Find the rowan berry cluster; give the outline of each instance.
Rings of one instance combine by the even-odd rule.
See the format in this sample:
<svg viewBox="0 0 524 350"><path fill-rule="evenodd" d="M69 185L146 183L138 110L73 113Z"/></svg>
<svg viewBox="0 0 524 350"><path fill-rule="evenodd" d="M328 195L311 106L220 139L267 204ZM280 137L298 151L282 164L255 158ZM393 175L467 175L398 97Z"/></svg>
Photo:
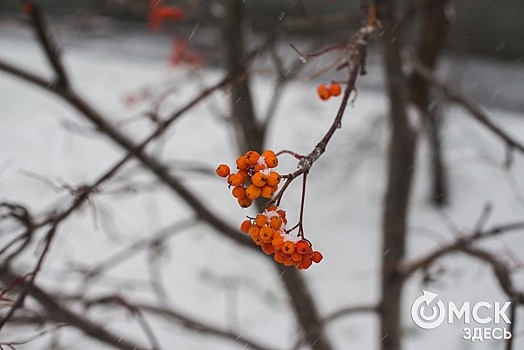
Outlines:
<svg viewBox="0 0 524 350"><path fill-rule="evenodd" d="M313 263L319 263L323 257L321 253L312 249L310 242L300 237L294 236L288 232L285 228L287 221L285 211L275 206L271 205L255 217L243 221L240 227L241 232L249 234L254 242L268 255L274 254L274 260L286 266L294 266L300 269L308 269Z"/></svg>
<svg viewBox="0 0 524 350"><path fill-rule="evenodd" d="M278 159L274 152L270 150L266 150L261 154L255 151L249 151L236 159L237 173L231 173L230 167L225 164L220 164L216 170L218 176L226 178L229 185L232 189L232 195L237 199L238 203L241 207L246 208L252 205L254 199L261 197L270 199L277 190L281 179L280 174L272 169L278 165Z"/></svg>
<svg viewBox="0 0 524 350"><path fill-rule="evenodd" d="M262 213L258 214L255 218L249 218L241 223L240 231L250 235L253 241L268 255L274 254L274 260L286 266L294 266L300 269L307 269L314 263L319 263L323 258L321 253L313 250L310 242L304 238L301 223L290 230L286 230L285 226L287 222L285 211L278 208L278 200L274 206L272 201ZM261 197L271 199L278 188L281 178L280 174L274 170L278 164L278 159L275 153L269 149L260 154L255 151L249 151L236 159L237 173L232 173L228 165L220 164L216 170L216 174L222 178L226 178L233 195L241 207L246 208L252 205L254 199ZM299 226L299 232L296 236L289 233Z"/></svg>
<svg viewBox="0 0 524 350"><path fill-rule="evenodd" d="M341 85L333 81L329 87L327 84L322 84L317 87L317 93L320 99L323 100L327 100L332 96L336 97L340 95L341 93Z"/></svg>

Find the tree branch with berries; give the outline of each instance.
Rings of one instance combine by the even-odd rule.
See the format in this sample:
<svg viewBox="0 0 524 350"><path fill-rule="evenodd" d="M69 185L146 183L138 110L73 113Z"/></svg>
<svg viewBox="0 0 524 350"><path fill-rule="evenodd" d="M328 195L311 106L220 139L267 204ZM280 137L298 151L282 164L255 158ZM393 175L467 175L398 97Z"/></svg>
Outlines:
<svg viewBox="0 0 524 350"><path fill-rule="evenodd" d="M304 236L303 221L307 175L314 164L325 151L336 130L340 128L352 92L356 91L357 76L366 74L365 65L366 52L369 36L377 31L378 25L375 6L370 6L367 23L363 26L351 37L346 45L327 49L319 53L305 54L291 44L292 49L297 53L303 62L334 49L341 50L340 58L314 75L318 76L333 69L346 69L348 76L338 111L332 124L324 136L308 155L300 155L292 151L284 150L276 153L272 150L265 150L262 154L252 149L235 159L237 172L231 172L231 168L225 164L220 164L216 170L218 176L226 178L232 194L242 208L250 207L257 198L262 197L268 200L260 214L241 222L240 231L250 235L253 241L268 255L273 255L275 261L286 266L294 266L300 269L308 269L313 263L318 263L324 258L321 253L313 249L312 242ZM284 194L289 185L300 176L303 180L299 220L292 228L286 229L286 212L280 206ZM273 170L278 164L277 155L290 154L298 160L297 170L284 176ZM318 97L324 101L341 94L341 85L332 81L330 85L322 84L317 87ZM286 180L279 192L278 190L281 179Z"/></svg>

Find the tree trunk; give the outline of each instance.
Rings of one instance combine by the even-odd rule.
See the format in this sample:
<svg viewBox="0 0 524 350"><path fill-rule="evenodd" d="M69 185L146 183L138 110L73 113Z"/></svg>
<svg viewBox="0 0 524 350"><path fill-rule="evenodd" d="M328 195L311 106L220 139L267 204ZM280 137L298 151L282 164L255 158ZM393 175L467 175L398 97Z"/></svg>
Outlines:
<svg viewBox="0 0 524 350"><path fill-rule="evenodd" d="M258 126L252 101L251 90L249 84L249 75L248 70L244 70L244 75L236 81L232 82L230 98L231 112L231 119L240 153L241 154L249 150L263 151L262 146L264 137L262 128ZM243 20L243 12L244 1L240 0L226 0L226 14L224 18L224 25L222 30L224 43L227 69L231 71L240 65L244 56Z"/></svg>
<svg viewBox="0 0 524 350"><path fill-rule="evenodd" d="M416 134L407 117L406 106L406 82L401 67L400 45L399 31L394 15L395 8L392 0L382 0L377 3L378 15L382 19L384 27L384 34L382 38L382 45L386 78L386 86L390 101L389 119L391 132L390 136L387 185L383 213L383 250L381 299L379 307L381 338L381 350L401 350L401 307L402 277L398 269L398 264L403 260L405 252L406 230L408 211L408 204L413 174L416 140Z"/></svg>
<svg viewBox="0 0 524 350"><path fill-rule="evenodd" d="M431 103L432 99L427 81L415 74L410 83L410 91L411 99L423 114L426 118L431 157L430 165L432 170L432 199L435 204L440 205L445 204L447 200L447 180L445 163L441 152L440 121L439 108L435 103ZM421 21L422 25L417 52L418 59L430 68L435 68L439 54L443 45L446 31L446 26L445 7L448 0L426 0L423 7L421 5Z"/></svg>

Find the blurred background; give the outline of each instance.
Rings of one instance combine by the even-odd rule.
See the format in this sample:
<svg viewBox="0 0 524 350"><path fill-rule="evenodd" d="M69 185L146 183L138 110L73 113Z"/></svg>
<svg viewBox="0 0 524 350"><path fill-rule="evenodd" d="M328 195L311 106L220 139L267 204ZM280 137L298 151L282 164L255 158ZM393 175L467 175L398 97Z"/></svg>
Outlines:
<svg viewBox="0 0 524 350"><path fill-rule="evenodd" d="M511 59L524 59L524 2L516 0L495 0L491 1L455 0L448 5L447 15L450 22L449 35L447 41L448 46L462 52L504 57ZM270 30L285 19L288 29L296 33L311 35L316 34L320 35L328 32L332 35L335 30L347 31L356 27L359 16L357 1L341 0L309 0L303 3L295 0L266 0L262 1L248 0L245 3L248 20L254 29L262 31ZM146 22L148 2L143 0L43 0L38 1L54 19L82 25L87 28L101 25L100 19L119 21L137 25L137 29ZM0 1L0 16L8 16L18 10L17 1ZM192 11L197 11L194 1L179 1L167 1L166 3L188 8ZM416 0L399 1L400 8L420 6ZM409 11L403 13L402 20L408 22L412 19ZM197 6L215 6L217 2L203 1ZM203 21L201 16L188 16L190 21ZM312 25L311 18L317 18L319 22ZM307 22L302 20L306 14L309 18Z"/></svg>

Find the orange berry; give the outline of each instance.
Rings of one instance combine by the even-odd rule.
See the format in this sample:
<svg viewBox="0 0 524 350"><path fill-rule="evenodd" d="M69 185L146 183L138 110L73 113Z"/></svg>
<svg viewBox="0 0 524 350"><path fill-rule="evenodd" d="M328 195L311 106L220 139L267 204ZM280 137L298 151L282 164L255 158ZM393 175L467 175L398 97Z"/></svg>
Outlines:
<svg viewBox="0 0 524 350"><path fill-rule="evenodd" d="M260 156L260 155L258 152L254 151L249 151L244 155L246 159L246 163L249 165L255 165L257 162Z"/></svg>
<svg viewBox="0 0 524 350"><path fill-rule="evenodd" d="M247 219L242 222L240 227L240 231L244 233L248 233L250 228L253 226L251 220Z"/></svg>
<svg viewBox="0 0 524 350"><path fill-rule="evenodd" d="M303 240L299 240L295 245L296 251L301 254L304 255L305 255L309 254L312 250L310 245L307 241Z"/></svg>
<svg viewBox="0 0 524 350"><path fill-rule="evenodd" d="M261 188L261 196L268 199L272 198L273 194L276 192L277 188L276 186L272 186L266 185Z"/></svg>
<svg viewBox="0 0 524 350"><path fill-rule="evenodd" d="M274 155L267 155L269 156L265 156L265 162L268 168L275 168L277 165L278 167L278 158Z"/></svg>
<svg viewBox="0 0 524 350"><path fill-rule="evenodd" d="M286 214L284 210L278 210L277 212L280 218L281 217L282 219L284 224L287 224Z"/></svg>
<svg viewBox="0 0 524 350"><path fill-rule="evenodd" d="M266 216L262 214L258 214L256 218L255 217L255 222L256 226L261 227L265 226L267 223L267 218Z"/></svg>
<svg viewBox="0 0 524 350"><path fill-rule="evenodd" d="M246 196L245 188L241 186L235 186L232 191L233 198L234 197L238 199L243 198Z"/></svg>
<svg viewBox="0 0 524 350"><path fill-rule="evenodd" d="M283 263L284 265L288 267L293 265L294 263L292 259L290 258L286 258Z"/></svg>
<svg viewBox="0 0 524 350"><path fill-rule="evenodd" d="M275 250L271 244L269 243L265 243L261 245L262 250L268 255L269 255L275 252Z"/></svg>
<svg viewBox="0 0 524 350"><path fill-rule="evenodd" d="M333 82L329 88L329 92L331 96L339 96L341 93L341 87L339 83Z"/></svg>
<svg viewBox="0 0 524 350"><path fill-rule="evenodd" d="M280 182L281 179L280 174L274 171L271 171L266 180L266 184L270 186L277 186Z"/></svg>
<svg viewBox="0 0 524 350"><path fill-rule="evenodd" d="M284 255L283 255L281 251L275 251L274 258L274 260L280 263L284 263L284 262L286 259Z"/></svg>
<svg viewBox="0 0 524 350"><path fill-rule="evenodd" d="M304 257L303 257L299 264L296 266L300 269L308 269L312 264L312 260L308 258Z"/></svg>
<svg viewBox="0 0 524 350"><path fill-rule="evenodd" d="M250 180L250 176L248 170L246 169L240 169L237 173L243 177L243 181L244 183L249 181Z"/></svg>
<svg viewBox="0 0 524 350"><path fill-rule="evenodd" d="M313 262L318 263L323 259L323 255L318 251L314 251L313 254L312 258L311 258Z"/></svg>
<svg viewBox="0 0 524 350"><path fill-rule="evenodd" d="M330 90L327 86L326 84L322 84L317 87L317 93L320 99L322 100L326 100L330 98L331 96Z"/></svg>
<svg viewBox="0 0 524 350"><path fill-rule="evenodd" d="M272 205L268 206L265 210L269 212L270 211L276 211L278 209L275 205Z"/></svg>
<svg viewBox="0 0 524 350"><path fill-rule="evenodd" d="M294 251L295 253L295 243L294 243L291 241L287 241L283 243L282 247L282 251L287 254L292 254Z"/></svg>
<svg viewBox="0 0 524 350"><path fill-rule="evenodd" d="M253 241L258 245L262 244L262 242L259 234L260 230L260 228L256 226L252 226L249 230L248 232L250 235Z"/></svg>
<svg viewBox="0 0 524 350"><path fill-rule="evenodd" d="M271 150L265 150L262 154L263 157L274 156L276 156L275 152Z"/></svg>
<svg viewBox="0 0 524 350"><path fill-rule="evenodd" d="M265 227L260 228L259 233L260 239L265 243L269 243L272 241L273 235L273 231L270 227L266 226L263 226Z"/></svg>
<svg viewBox="0 0 524 350"><path fill-rule="evenodd" d="M256 164L253 166L253 170L256 172L260 172L263 171L267 169L266 165L262 164Z"/></svg>
<svg viewBox="0 0 524 350"><path fill-rule="evenodd" d="M297 264L301 261L303 256L297 252L295 250L295 252L291 254L291 259Z"/></svg>
<svg viewBox="0 0 524 350"><path fill-rule="evenodd" d="M266 183L266 176L262 173L258 172L254 174L251 179L252 184L258 187L264 187L264 186Z"/></svg>
<svg viewBox="0 0 524 350"><path fill-rule="evenodd" d="M284 242L284 241L283 237L279 236L274 238L273 239L271 243L275 249L276 250L281 250L282 246Z"/></svg>
<svg viewBox="0 0 524 350"><path fill-rule="evenodd" d="M220 164L216 170L216 174L221 177L227 177L230 173L230 167L225 164Z"/></svg>
<svg viewBox="0 0 524 350"><path fill-rule="evenodd" d="M247 164L247 160L246 156L241 156L237 158L236 163L238 169L247 169L249 166L248 162Z"/></svg>
<svg viewBox="0 0 524 350"><path fill-rule="evenodd" d="M249 234L253 237L253 236L258 237L259 235L260 227L256 226L252 226L248 231Z"/></svg>
<svg viewBox="0 0 524 350"><path fill-rule="evenodd" d="M243 208L247 208L251 206L253 201L253 200L246 196L242 198L239 198L238 200L238 204Z"/></svg>
<svg viewBox="0 0 524 350"><path fill-rule="evenodd" d="M275 229L279 229L282 225L282 218L274 216L270 218L270 224L271 228Z"/></svg>
<svg viewBox="0 0 524 350"><path fill-rule="evenodd" d="M230 185L235 186L242 186L244 182L244 180L243 176L237 173L235 173L230 175L229 174L228 180L227 180Z"/></svg>
<svg viewBox="0 0 524 350"><path fill-rule="evenodd" d="M261 188L258 187L252 184L248 186L246 190L246 196L251 199L255 199L261 196Z"/></svg>

